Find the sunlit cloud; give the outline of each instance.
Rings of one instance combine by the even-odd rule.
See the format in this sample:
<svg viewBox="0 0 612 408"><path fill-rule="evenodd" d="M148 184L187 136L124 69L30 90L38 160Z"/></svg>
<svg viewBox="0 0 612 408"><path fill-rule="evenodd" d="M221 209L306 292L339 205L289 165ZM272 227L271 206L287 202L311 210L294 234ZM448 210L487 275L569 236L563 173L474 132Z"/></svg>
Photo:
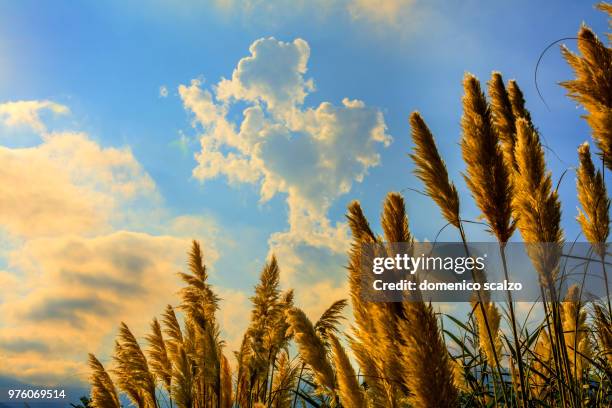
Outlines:
<svg viewBox="0 0 612 408"><path fill-rule="evenodd" d="M103 148L84 133L49 133L40 145L28 148L8 148L0 146L0 159L3 164L0 168L0 193L4 199L0 201L0 224L12 234L24 237L45 235L103 231L108 229L112 218L112 212L118 208L122 201L141 196L155 197L155 185L134 158L129 149Z"/></svg>
<svg viewBox="0 0 612 408"><path fill-rule="evenodd" d="M146 321L141 316L155 316L167 304L175 301L175 293L179 287L175 272L184 261L184 253L189 241L184 239L122 231L93 238L71 237L34 239L11 256L12 267L19 271L19 285L3 293L0 308L3 318L0 340L0 352L3 357L3 374L28 379L23 373L40 365L50 373L66 371L74 367L74 362L82 359L85 351L99 351L105 346L104 341L122 319L141 331ZM46 357L50 354L63 357L50 369ZM24 352L31 357L24 361Z"/></svg>
<svg viewBox="0 0 612 408"><path fill-rule="evenodd" d="M17 101L2 103L0 105L0 120L4 125L13 127L24 126L31 128L36 131L42 133L47 130L40 116L41 112L47 111L57 115L64 115L70 112L69 108L64 105L48 100L29 100L27 101Z"/></svg>
<svg viewBox="0 0 612 408"><path fill-rule="evenodd" d="M3 317L0 323L0 375L40 384L84 381L86 374L85 365L87 351L108 355L112 347L112 338L119 322L124 321L143 334L150 319L161 312L167 303L177 304L176 294L180 286L176 272L184 268L191 238L202 238L207 263L212 266L220 255L215 244L224 240L214 220L194 215L172 216L164 210L156 185L128 148L104 147L82 132L56 132L34 123L33 129L39 132L39 144L26 148L0 147L0 195L0 229L3 239L10 244L2 252L4 266L0 273L0 313ZM135 207L149 215L143 223L134 213ZM130 224L135 230L124 230L124 224Z"/></svg>

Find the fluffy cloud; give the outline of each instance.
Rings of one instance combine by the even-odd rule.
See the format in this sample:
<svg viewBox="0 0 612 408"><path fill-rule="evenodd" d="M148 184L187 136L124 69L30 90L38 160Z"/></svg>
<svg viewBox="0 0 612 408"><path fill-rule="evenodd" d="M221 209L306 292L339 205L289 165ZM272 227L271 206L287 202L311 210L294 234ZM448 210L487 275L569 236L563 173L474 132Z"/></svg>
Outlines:
<svg viewBox="0 0 612 408"><path fill-rule="evenodd" d="M391 139L387 134L382 113L360 101L344 99L339 107L325 101L317 107L301 108L302 103L313 81L304 79L310 49L303 39L288 43L269 38L257 40L250 48L251 55L240 60L230 80L222 80L214 89L215 95L206 89L202 89L199 80L179 87L179 92L186 108L194 114L195 122L203 128L201 140L202 151L195 157L199 160L193 176L203 180L225 175L231 182L260 183L262 200L268 200L278 193L287 193L289 206L295 220L301 219L299 213L323 215L335 199L350 190L353 182L362 180L368 169L379 162L378 145L388 145ZM227 119L232 101L250 103L243 113L243 120L238 124Z"/></svg>
<svg viewBox="0 0 612 408"><path fill-rule="evenodd" d="M40 117L40 112L44 111L48 111L54 114L65 114L69 113L69 108L58 103L46 100L41 101L35 100L21 101L9 102L0 104L0 120L7 126L27 126L38 132L45 132L46 128Z"/></svg>
<svg viewBox="0 0 612 408"><path fill-rule="evenodd" d="M99 232L109 229L112 213L123 201L139 196L154 196L155 186L128 149L103 148L82 133L58 133L48 135L42 143L34 147L15 149L0 146L0 160L3 164L0 168L0 197L0 225L14 235L25 237L70 233Z"/></svg>
<svg viewBox="0 0 612 408"><path fill-rule="evenodd" d="M310 48L304 40L298 38L291 43L280 42L272 38L256 40L249 48L251 55L240 60L232 75L231 80L224 79L218 84L216 95L220 100L225 101L229 99L242 100L253 102L263 101L271 112L282 111L302 104L308 92L314 89L313 80L305 80L303 75L306 73L308 60L310 55Z"/></svg>
<svg viewBox="0 0 612 408"><path fill-rule="evenodd" d="M308 44L300 38L288 43L269 38L255 41L249 49L250 54L239 61L230 79L223 79L216 85L206 89L197 79L178 88L186 109L193 113L193 125L200 130L201 151L196 154L198 165L193 171L193 176L203 181L224 175L233 184L245 183L260 186L260 200L264 202L280 194L286 198L289 229L272 234L269 241L270 252L278 255L284 284L298 287L298 295L303 282L314 283L326 277L324 289L335 294L345 293L343 265L348 242L348 231L345 223L331 223L327 214L330 207L338 198L350 191L354 182L361 182L370 168L379 164L379 149L391 143L382 113L358 100L343 99L339 106L326 101L316 106L304 106L308 94L314 90L314 80L305 77L310 50ZM240 121L231 120L229 112L245 104ZM304 296L306 307L319 308L318 297Z"/></svg>

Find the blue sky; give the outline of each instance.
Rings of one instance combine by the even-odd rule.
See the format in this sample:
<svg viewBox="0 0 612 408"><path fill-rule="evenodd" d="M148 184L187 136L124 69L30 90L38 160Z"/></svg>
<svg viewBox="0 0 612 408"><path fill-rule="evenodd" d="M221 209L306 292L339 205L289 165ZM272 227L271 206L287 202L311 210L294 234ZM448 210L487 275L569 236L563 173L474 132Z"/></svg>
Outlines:
<svg viewBox="0 0 612 408"><path fill-rule="evenodd" d="M601 35L607 31L606 17L586 1L453 2L406 0L386 0L375 6L368 0L303 1L184 1L179 5L169 1L39 2L27 0L0 4L0 103L47 100L70 110L63 113L48 106L18 108L37 113L13 124L6 120L16 111L3 115L0 144L16 160L52 160L68 190L91 202L91 214L72 220L56 208L40 216L56 221L41 229L6 219L27 214L9 211L0 223L7 249L0 251L0 281L20 285L19 293L0 298L0 306L12 314L0 327L0 348L16 365L23 364L26 380L46 381L46 370L59 378L72 370L79 371L87 350L106 355L119 317L142 329L159 303L136 302L118 316L97 304L76 302L59 305L49 302L69 292L61 281L68 267L55 257L70 252L67 242L112 255L127 245L160 251L156 273L171 273L182 265L188 237L202 240L209 249L214 280L227 300L226 320L235 324L228 338L241 333L240 318L247 314L249 290L267 256L275 251L288 276L283 284L295 286L306 310L315 315L344 291L345 207L353 199L360 200L372 223L376 224L385 193L421 186L411 173L408 114L419 109L434 133L462 196L463 217L474 220L478 216L460 176L461 78L470 71L485 82L493 69L518 80L539 131L560 159L547 155L555 180L576 161L575 148L590 137L580 111L556 83L572 77L556 46L546 54L540 67L539 84L550 110L538 98L532 77L539 54L553 40L574 36L583 20ZM250 163L245 175L232 169L227 155L238 148L210 134L221 116L199 116L195 111L208 92L213 96L208 108L225 109L222 119L238 130L246 108L262 107L270 142L239 152L250 161L262 159L264 163ZM408 191L405 196L415 236L432 239L444 223L432 201ZM68 327L86 349L63 356L65 339L50 336L31 349L18 350L13 344L38 323ZM313 137L304 123L322 103L328 103L342 141L328 145L314 141L301 145L295 139ZM239 61L252 55L251 47L260 39L271 49L254 71L229 84L225 100L218 90L224 77L230 81ZM574 177L570 171L561 186L566 236L577 235ZM213 175L197 176L194 171L209 159L196 160L201 138L213 138L223 158ZM122 261L103 266L74 260L70 266L80 278L115 268L119 281L131 272ZM34 311L63 310L70 305L86 323L81 327ZM340 129L362 119L366 127L386 129L379 140ZM162 296L164 302L176 302L174 280L163 291L140 281L147 296ZM292 90L305 91L302 97L263 87L286 75ZM35 185L23 195L50 204L61 198L44 196L46 190ZM342 194L330 192L335 180L349 181ZM264 181L279 183L265 198L261 188ZM484 231L469 229L472 240L489 239ZM57 356L51 364L40 362L44 349ZM44 288L33 283L34 276L54 282ZM289 140L279 126L299 128ZM194 91L193 105L179 90ZM327 170L311 165L322 160L331 163ZM106 214L87 228L91 215ZM362 106L343 104L343 99L362 101ZM304 57L305 70L290 64ZM355 159L364 150L368 165ZM458 239L450 229L443 239ZM99 293L99 302L113 300ZM57 252L40 249L56 245ZM67 133L82 132L71 140ZM340 119L348 111L355 116ZM57 162L58 155L71 160ZM46 181L33 176L33 183Z"/></svg>

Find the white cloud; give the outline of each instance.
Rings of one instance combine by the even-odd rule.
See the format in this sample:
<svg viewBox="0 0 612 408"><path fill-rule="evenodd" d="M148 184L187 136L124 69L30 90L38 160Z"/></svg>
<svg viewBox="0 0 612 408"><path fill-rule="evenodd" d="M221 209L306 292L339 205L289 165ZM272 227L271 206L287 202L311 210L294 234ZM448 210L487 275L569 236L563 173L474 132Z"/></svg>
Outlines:
<svg viewBox="0 0 612 408"><path fill-rule="evenodd" d="M325 101L315 108L301 108L304 98L312 87L304 85L313 81L303 79L309 53L307 44L302 40L287 43L269 38L257 41L250 47L251 55L240 60L231 81L222 80L213 91L202 89L199 80L179 87L179 92L186 108L194 114L194 124L202 125L201 152L197 155L198 165L194 170L194 176L202 181L224 175L232 182L260 183L262 201L268 200L278 193L287 193L291 213L290 219L298 222L310 216L322 217L333 201L350 190L353 182L362 180L369 168L379 163L378 146L388 145L390 141L381 112L358 101L345 99L339 107ZM228 120L228 110L232 101L248 102L249 106L243 112L243 119L239 124ZM263 53L258 52L261 47L267 50Z"/></svg>
<svg viewBox="0 0 612 408"><path fill-rule="evenodd" d="M343 293L346 298L344 265L349 236L346 223L332 223L328 217L328 210L337 199L350 191L355 182L361 182L370 168L379 164L379 149L391 143L382 113L361 101L345 98L339 106L326 101L314 107L304 106L308 94L314 90L314 80L305 78L310 50L308 44L300 38L288 43L269 38L255 41L250 48L250 55L239 60L230 80L223 79L215 86L206 89L197 79L178 88L186 110L193 112L193 126L201 130L200 140L201 151L195 155L199 165L192 171L195 178L205 181L224 175L231 184L245 183L260 186L260 200L264 202L280 194L286 198L289 229L271 234L269 241L270 252L278 255L283 283L289 287L295 287L302 306L310 310L325 307L309 288L316 287L335 295ZM231 120L228 111L245 104L240 121Z"/></svg>
<svg viewBox="0 0 612 408"><path fill-rule="evenodd" d="M54 114L59 115L68 114L70 111L68 107L48 100L29 100L27 101L20 101L8 102L0 104L0 120L7 126L27 126L38 132L42 133L46 131L46 127L41 120L40 115L41 111L48 111Z"/></svg>
<svg viewBox="0 0 612 408"><path fill-rule="evenodd" d="M217 86L216 95L222 102L231 99L255 102L260 101L264 102L270 112L284 111L302 104L307 94L314 89L313 81L304 79L310 54L310 48L304 40L298 38L291 43L278 41L273 38L263 38L254 42L249 49L251 55L241 59L233 72L231 80L223 79Z"/></svg>

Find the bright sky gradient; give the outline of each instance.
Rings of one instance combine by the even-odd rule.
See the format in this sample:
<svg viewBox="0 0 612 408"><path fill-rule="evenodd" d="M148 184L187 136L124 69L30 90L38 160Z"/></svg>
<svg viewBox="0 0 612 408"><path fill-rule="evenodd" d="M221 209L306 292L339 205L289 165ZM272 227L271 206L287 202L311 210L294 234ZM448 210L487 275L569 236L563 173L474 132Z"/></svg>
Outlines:
<svg viewBox="0 0 612 408"><path fill-rule="evenodd" d="M576 162L576 147L591 136L579 110L556 83L572 76L555 46L542 58L538 83L550 109L538 98L532 77L540 53L553 40L574 36L583 20L603 37L607 27L606 17L588 1L453 2L410 0L275 0L44 2L25 0L0 4L0 375L34 383L68 383L83 379L87 351L108 359L116 327L122 319L142 337L150 320L168 303L177 304L175 272L184 266L190 238L202 240L213 281L224 300L220 319L231 351L237 346L248 315L250 294L264 260L273 252L279 257L283 286L296 288L297 301L313 318L335 300L346 296L345 253L349 237L343 214L348 202L359 199L372 223L377 225L381 201L388 192L421 187L411 172L408 114L418 109L429 123L461 194L463 218L476 219L478 215L462 180L459 142L463 72L470 71L486 82L494 69L519 82L538 128L554 154L547 154L555 180ZM444 223L432 201L408 190L404 191L413 233L420 239L433 239ZM566 236L573 240L577 233L574 176L571 170L561 184ZM472 240L489 240L486 232L472 227L467 231ZM450 228L440 239L458 240Z"/></svg>

